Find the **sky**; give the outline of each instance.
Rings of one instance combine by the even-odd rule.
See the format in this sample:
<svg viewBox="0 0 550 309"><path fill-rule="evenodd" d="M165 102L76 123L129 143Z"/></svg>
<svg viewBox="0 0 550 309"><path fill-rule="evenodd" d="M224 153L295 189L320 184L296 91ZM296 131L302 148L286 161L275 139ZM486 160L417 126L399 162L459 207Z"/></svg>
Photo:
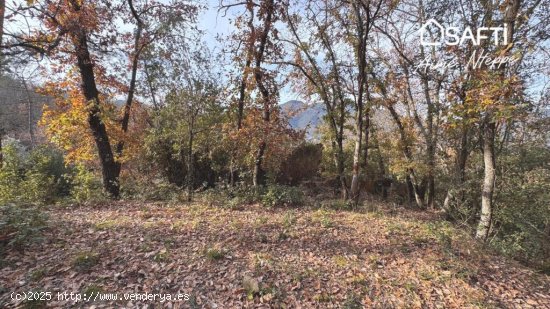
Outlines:
<svg viewBox="0 0 550 309"><path fill-rule="evenodd" d="M229 36L235 29L231 22L232 19L243 10L242 6L231 8L224 16L224 11L218 12L220 4L220 0L193 0L205 5L206 9L201 11L198 17L198 28L204 32L203 40L209 48L213 56L221 51L224 43L223 38ZM299 96L292 91L291 92L290 85L280 90L280 102L283 103L292 100L300 100ZM16 32L21 29L29 29L28 24L21 19L16 21L11 21L5 25L9 32ZM41 81L41 76L37 75L36 66L29 66L22 74L26 75L26 78L38 83ZM13 0L9 5L12 7L23 3L27 0ZM228 65L226 61L220 61L213 65ZM239 0L222 0L226 3L235 3ZM170 0L159 0L162 2L170 2ZM36 27L32 21L30 27ZM45 58L41 61L47 61ZM218 38L222 38L221 42Z"/></svg>
<svg viewBox="0 0 550 309"><path fill-rule="evenodd" d="M207 9L200 14L198 18L199 29L204 30L204 40L211 50L215 53L222 50L223 43L220 43L217 37L225 37L231 34L236 29L231 23L231 19L239 13L239 9L235 8L230 9L225 17L224 15L224 11L218 13L218 9L220 4L220 0L206 0ZM299 100L304 101L303 97L293 91L289 85L280 90L280 103L284 103L291 100ZM230 0L224 0L224 3L230 3L237 2L237 0L232 1Z"/></svg>
<svg viewBox="0 0 550 309"><path fill-rule="evenodd" d="M221 44L217 41L216 36L219 35L229 35L234 29L229 19L231 16L231 11L227 16L223 16L223 12L218 12L219 0L206 0L208 8L200 14L198 20L199 24L199 28L205 32L205 36L204 38L209 47L212 49L220 48Z"/></svg>

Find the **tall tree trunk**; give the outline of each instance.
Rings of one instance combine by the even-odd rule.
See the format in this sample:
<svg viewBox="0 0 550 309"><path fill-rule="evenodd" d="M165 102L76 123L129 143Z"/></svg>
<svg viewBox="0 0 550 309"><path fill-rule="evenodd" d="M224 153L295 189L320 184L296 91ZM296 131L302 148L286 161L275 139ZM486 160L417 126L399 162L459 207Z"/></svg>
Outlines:
<svg viewBox="0 0 550 309"><path fill-rule="evenodd" d="M469 151L468 150L468 139L469 131L466 123L464 125L462 132L460 149L457 163L458 185L458 189L459 187L461 192L460 197L460 201L463 202L465 198L465 194L464 185L466 181L466 165L468 158Z"/></svg>
<svg viewBox="0 0 550 309"><path fill-rule="evenodd" d="M256 82L256 84L262 97L263 107L262 119L267 127L270 121L270 109L273 102L273 93L270 93L265 83L264 76L261 66L263 62L267 46L269 33L272 27L272 20L275 9L273 0L266 0L266 15L264 20L263 29L260 38L258 48L255 53L255 62L254 75ZM255 164L253 174L253 183L254 187L265 184L265 172L262 167L263 159L267 144L265 139L260 142L255 159Z"/></svg>
<svg viewBox="0 0 550 309"><path fill-rule="evenodd" d="M434 174L435 166L435 148L433 144L433 139L430 139L429 144L427 148L428 156L428 173L427 177L428 182L427 195L427 208L435 208L435 178Z"/></svg>
<svg viewBox="0 0 550 309"><path fill-rule="evenodd" d="M364 129L364 135L365 133L364 140L363 153L363 157L362 159L365 173L367 176L369 172L368 169L368 162L369 148L370 116L370 108L367 108L365 112Z"/></svg>
<svg viewBox="0 0 550 309"><path fill-rule="evenodd" d="M251 68L252 61L254 54L254 34L255 30L253 22L254 22L254 6L251 0L247 0L247 9L250 15L247 23L249 28L250 33L250 37L248 38L248 42L246 42L246 53L245 64L243 68L242 76L239 88L239 95L237 107L237 130L240 130L242 127L242 122L244 115L244 106L246 95L246 88L248 77L249 72Z"/></svg>
<svg viewBox="0 0 550 309"><path fill-rule="evenodd" d="M3 146L2 142L4 135L4 129L0 127L0 170L3 166Z"/></svg>
<svg viewBox="0 0 550 309"><path fill-rule="evenodd" d="M407 174L406 177L407 193L408 203L412 205L412 204L415 199L415 192L414 194L415 188L409 174Z"/></svg>
<svg viewBox="0 0 550 309"><path fill-rule="evenodd" d="M133 5L133 0L129 0L128 3L133 16L137 23L137 27L134 39L134 49L132 57L131 71L131 75L126 102L124 106L122 118L120 122L121 128L123 133L126 134L128 130L132 105L135 92L138 66L141 53L143 46L140 45L143 29L143 23ZM119 158L122 156L125 143L124 142L124 137L116 144L115 153ZM115 171L117 179L120 175L122 163L120 160L115 162L116 169Z"/></svg>
<svg viewBox="0 0 550 309"><path fill-rule="evenodd" d="M2 46L3 42L4 23L5 7L5 0L0 0L0 46ZM0 168L4 167L3 166L3 155L2 140L5 133L4 130L3 123L0 123ZM3 50L4 49L0 48L0 79L3 75L3 65L2 67L3 59ZM1 115L1 109L0 111L0 117Z"/></svg>
<svg viewBox="0 0 550 309"><path fill-rule="evenodd" d="M483 133L483 147L484 169L484 177L482 191L482 201L480 219L476 233L476 238L486 241L490 231L493 209L493 197L495 185L496 173L495 145L496 129L496 123L493 118L494 114L493 110L488 110L484 118ZM521 0L512 0L506 2L506 9L504 15L504 23L507 28L507 42L513 46L514 42L513 40L515 29L515 23L519 10ZM500 73L503 78L505 75L505 66L500 68ZM506 46L505 54L512 46ZM489 9L497 9L492 7ZM492 17L489 21L492 22Z"/></svg>
<svg viewBox="0 0 550 309"><path fill-rule="evenodd" d="M345 202L349 197L348 187L345 175L345 161L343 149L343 137L339 136L337 140L338 149L337 156L337 171L340 183L342 198Z"/></svg>
<svg viewBox="0 0 550 309"><path fill-rule="evenodd" d="M88 122L96 144L102 169L103 183L104 190L114 198L118 198L120 191L118 176L117 167L109 140L105 125L101 119L100 102L93 69L93 63L89 53L87 40L85 31L81 30L74 38L73 42L76 50L78 66L82 81L81 88L85 98L90 104L88 115Z"/></svg>
<svg viewBox="0 0 550 309"><path fill-rule="evenodd" d="M494 190L496 175L496 169L494 149L494 144L496 125L489 117L491 116L487 114L483 132L483 148L484 170L484 174L482 194L482 202L480 220L477 229L476 238L486 240L489 234L491 224L493 207L492 206L492 201Z"/></svg>
<svg viewBox="0 0 550 309"><path fill-rule="evenodd" d="M29 89L25 79L23 76L22 81L27 98L28 118L27 116L28 127L30 139L31 149L34 148L35 143L34 130L33 112L32 107L32 98L31 98Z"/></svg>
<svg viewBox="0 0 550 309"><path fill-rule="evenodd" d="M425 209L424 200L423 196L420 194L419 181L413 169L409 169L409 175L413 189L413 192L416 204L420 209Z"/></svg>
<svg viewBox="0 0 550 309"><path fill-rule="evenodd" d="M293 18L289 16L288 9L285 12L288 25L297 42L295 46L301 50L305 55L313 70L313 74L309 73L301 64L295 63L287 63L299 69L315 88L317 93L321 98L325 106L327 113L326 117L331 131L331 142L333 159L340 183L342 198L347 201L348 195L348 188L344 173L345 167L343 149L343 133L345 122L345 101L342 94L337 63L332 48L330 39L328 39L323 27L319 24L315 23L323 45L327 50L332 68L331 73L334 77L334 81L331 83L330 78L323 74L318 66L314 56L310 52L305 43L301 40L296 27L293 22ZM327 83L331 84L330 87Z"/></svg>
<svg viewBox="0 0 550 309"><path fill-rule="evenodd" d="M359 197L359 180L361 152L362 136L363 132L363 128L362 105L360 108L358 105L356 113L356 135L354 151L353 157L352 176L351 186L350 191L351 197L357 204Z"/></svg>
<svg viewBox="0 0 550 309"><path fill-rule="evenodd" d="M254 22L254 6L251 0L247 0L246 7L250 14L248 24L250 35L246 44L246 58L239 87L239 97L237 103L237 118L236 125L237 131L241 131L244 115L244 111L246 95L246 89L249 72L251 69L252 61L254 54L254 34L255 30L253 22ZM234 156L236 155L236 151L234 148L231 152L230 165L230 179L229 183L232 188L235 184L235 181L238 176L238 170L235 169L235 162Z"/></svg>
<svg viewBox="0 0 550 309"><path fill-rule="evenodd" d="M261 141L259 146L257 152L255 159L255 162L253 174L253 186L256 187L265 185L265 172L262 167L262 163L264 154L266 148L266 144L265 141Z"/></svg>
<svg viewBox="0 0 550 309"><path fill-rule="evenodd" d="M466 191L464 187L466 179L466 165L469 152L468 151L468 139L469 131L466 123L464 122L462 125L461 139L459 148L457 151L457 157L454 166L454 180L452 188L448 189L446 196L444 200L443 209L447 214L447 215L450 220L451 210L452 206L451 205L452 201L455 200L460 204L464 203Z"/></svg>
<svg viewBox="0 0 550 309"><path fill-rule="evenodd" d="M408 141L406 135L405 128L402 122L393 105L388 105L387 107L398 128L403 149L403 153L408 162L413 162L414 158ZM425 208L424 203L423 197L420 195L418 186L419 182L416 176L416 174L413 168L409 168L407 171L407 183L409 190L409 198L414 197L417 207L421 208L421 209Z"/></svg>
<svg viewBox="0 0 550 309"><path fill-rule="evenodd" d="M364 93L367 80L366 61L366 46L368 34L368 27L369 23L368 16L366 22L367 28L365 26L361 12L361 8L357 2L352 4L357 24L357 28L356 31L357 39L355 47L356 59L358 67L357 84L358 88L356 104L356 115L355 122L356 136L353 159L351 190L350 188L351 197L357 205L360 193L359 186L360 171L361 149L363 134L363 125Z"/></svg>
<svg viewBox="0 0 550 309"><path fill-rule="evenodd" d="M193 188L194 178L194 159L193 148L194 136L192 131L191 129L189 133L188 146L187 167L188 171L187 172L187 185L186 183L187 189L187 201L190 202L192 201Z"/></svg>

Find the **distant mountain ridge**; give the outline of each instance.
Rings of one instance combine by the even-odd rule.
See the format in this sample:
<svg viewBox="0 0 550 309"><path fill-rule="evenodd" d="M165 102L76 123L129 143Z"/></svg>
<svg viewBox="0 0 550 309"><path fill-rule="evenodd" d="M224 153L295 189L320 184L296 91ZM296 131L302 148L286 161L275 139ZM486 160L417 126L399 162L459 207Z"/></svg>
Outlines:
<svg viewBox="0 0 550 309"><path fill-rule="evenodd" d="M289 116L289 123L293 129L306 131L306 139L311 140L318 139L316 132L322 121L322 117L326 114L326 109L322 103L317 103L309 104L296 100L292 100L281 104L281 109L284 115Z"/></svg>

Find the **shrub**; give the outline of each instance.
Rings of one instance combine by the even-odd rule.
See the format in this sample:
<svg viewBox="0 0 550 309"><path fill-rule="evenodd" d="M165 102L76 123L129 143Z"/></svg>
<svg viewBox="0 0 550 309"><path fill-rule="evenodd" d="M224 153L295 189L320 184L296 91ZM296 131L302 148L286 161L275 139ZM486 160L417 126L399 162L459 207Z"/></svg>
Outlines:
<svg viewBox="0 0 550 309"><path fill-rule="evenodd" d="M242 205L257 203L262 201L262 197L265 191L264 187L256 187L243 185L239 185L229 189L229 196L234 200Z"/></svg>
<svg viewBox="0 0 550 309"><path fill-rule="evenodd" d="M121 184L122 197L136 199L147 201L172 201L179 200L182 196L182 190L175 184L161 178L154 179L142 179L138 180L132 179L121 179Z"/></svg>
<svg viewBox="0 0 550 309"><path fill-rule="evenodd" d="M322 144L314 144L306 143L297 147L287 159L282 162L279 173L277 178L277 182L286 184L295 185L299 183L300 181L310 179L318 174L320 165L322 160Z"/></svg>
<svg viewBox="0 0 550 309"><path fill-rule="evenodd" d="M91 201L96 201L103 200L107 197L104 193L102 183L100 179L90 170L83 165L75 165L75 171L71 178L72 187L71 191L71 195L77 203L83 203Z"/></svg>
<svg viewBox="0 0 550 309"><path fill-rule="evenodd" d="M11 245L17 247L23 247L28 243L39 239L40 232L46 227L47 216L34 207L25 207L17 206L10 204L4 206L0 206L0 243Z"/></svg>
<svg viewBox="0 0 550 309"><path fill-rule="evenodd" d="M62 154L48 147L37 147L28 154L22 153L18 149L16 143L11 143L4 150L4 164L0 171L0 203L35 204L39 205L52 202L55 198L67 193L69 185L64 175L68 172L64 165Z"/></svg>
<svg viewBox="0 0 550 309"><path fill-rule="evenodd" d="M263 195L262 202L263 205L268 207L287 206L301 206L304 202L304 196L302 192L299 188L279 185L273 185L268 187L265 194Z"/></svg>
<svg viewBox="0 0 550 309"><path fill-rule="evenodd" d="M491 240L491 244L505 254L549 272L550 268L550 202L550 150L545 146L524 145L523 148L512 148L501 155L500 164L500 169L496 185L498 189L495 195L495 210L493 216L493 226L494 236Z"/></svg>
<svg viewBox="0 0 550 309"><path fill-rule="evenodd" d="M354 204L352 200L332 199L330 200L326 200L321 202L321 207L329 209L338 210L349 210L353 209Z"/></svg>
<svg viewBox="0 0 550 309"><path fill-rule="evenodd" d="M200 196L201 201L205 204L209 206L217 206L221 207L226 206L227 200L228 200L228 196L227 192L223 188L215 187L204 191Z"/></svg>

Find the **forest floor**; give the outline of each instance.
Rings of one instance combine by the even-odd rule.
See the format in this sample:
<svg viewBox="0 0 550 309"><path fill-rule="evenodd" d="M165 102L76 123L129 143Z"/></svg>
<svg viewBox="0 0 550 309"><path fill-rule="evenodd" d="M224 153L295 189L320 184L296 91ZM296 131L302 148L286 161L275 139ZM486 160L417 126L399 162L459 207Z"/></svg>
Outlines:
<svg viewBox="0 0 550 309"><path fill-rule="evenodd" d="M8 251L0 268L0 307L38 308L42 307L121 308L431 308L550 308L550 278L480 247L464 231L440 220L436 213L382 208L376 211L336 211L316 209L266 209L259 206L248 206L238 210L224 209L197 205L171 205L148 203L117 202L92 208L52 207L48 212L51 225L41 241L21 251ZM124 293L134 293L187 294L187 301L133 301L124 299ZM46 301L17 301L11 299L14 294L28 291L49 292L41 295ZM108 293L119 293L116 301L98 300ZM75 293L72 300L62 300L59 293Z"/></svg>

